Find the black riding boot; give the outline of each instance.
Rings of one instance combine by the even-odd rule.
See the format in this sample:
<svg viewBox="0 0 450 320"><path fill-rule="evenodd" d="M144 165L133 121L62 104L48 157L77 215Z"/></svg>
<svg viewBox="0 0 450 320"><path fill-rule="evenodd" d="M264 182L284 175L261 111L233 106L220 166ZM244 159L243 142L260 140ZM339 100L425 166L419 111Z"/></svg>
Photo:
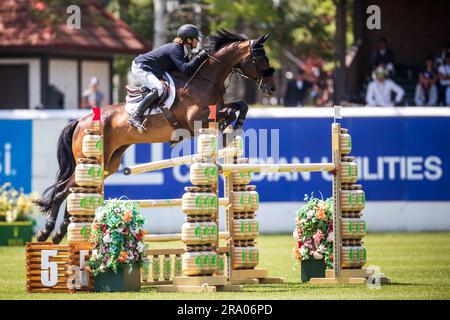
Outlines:
<svg viewBox="0 0 450 320"><path fill-rule="evenodd" d="M129 118L128 123L132 125L138 129L138 131L142 132L145 128L145 123L146 119L144 116L145 111L150 107L153 105L153 104L159 97L157 90L152 90L140 103L135 112Z"/></svg>

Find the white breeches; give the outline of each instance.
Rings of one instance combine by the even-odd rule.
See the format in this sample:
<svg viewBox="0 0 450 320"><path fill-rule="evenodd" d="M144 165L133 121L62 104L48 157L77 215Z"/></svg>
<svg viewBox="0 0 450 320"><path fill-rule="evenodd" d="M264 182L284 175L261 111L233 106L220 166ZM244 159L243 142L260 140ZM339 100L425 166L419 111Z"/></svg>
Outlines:
<svg viewBox="0 0 450 320"><path fill-rule="evenodd" d="M159 96L161 96L162 95L164 90L162 85L159 79L151 72L146 71L140 68L139 69L139 64L136 64L134 60L133 60L131 68L132 73L136 79L140 82L142 86L145 86L151 89L153 88L157 90Z"/></svg>

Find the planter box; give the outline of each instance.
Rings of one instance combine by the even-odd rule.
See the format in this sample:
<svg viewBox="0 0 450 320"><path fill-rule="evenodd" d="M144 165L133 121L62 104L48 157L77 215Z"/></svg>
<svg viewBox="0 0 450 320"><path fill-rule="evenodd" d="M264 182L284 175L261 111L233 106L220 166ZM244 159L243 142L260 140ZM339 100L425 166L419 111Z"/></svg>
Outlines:
<svg viewBox="0 0 450 320"><path fill-rule="evenodd" d="M116 274L114 271L108 271L104 273L99 273L94 279L94 285L95 291L100 292L113 292L136 291L140 291L141 285L141 281L140 268L138 265L134 265L131 273L129 273L128 266L124 266L119 267Z"/></svg>
<svg viewBox="0 0 450 320"><path fill-rule="evenodd" d="M325 271L326 267L324 259L319 260L313 259L309 259L311 260L302 260L301 263L301 281L303 282L307 282L312 278L324 278L325 276Z"/></svg>
<svg viewBox="0 0 450 320"><path fill-rule="evenodd" d="M24 221L22 222L14 222L10 223L6 222L0 222L0 246L24 246L26 242L31 242L33 234L33 221Z"/></svg>

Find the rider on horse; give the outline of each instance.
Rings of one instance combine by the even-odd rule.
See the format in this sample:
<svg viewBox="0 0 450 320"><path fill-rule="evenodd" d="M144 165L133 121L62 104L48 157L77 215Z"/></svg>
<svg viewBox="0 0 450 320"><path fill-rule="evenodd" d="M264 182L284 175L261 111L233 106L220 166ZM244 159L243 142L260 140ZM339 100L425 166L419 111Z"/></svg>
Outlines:
<svg viewBox="0 0 450 320"><path fill-rule="evenodd" d="M130 117L128 122L140 130L145 126L144 112L151 107L165 91L161 82L164 73L176 70L187 76L193 74L203 61L207 59L208 55L206 51L202 51L193 59L189 61L192 54L192 49L196 48L199 42L199 38L203 36L199 29L195 25L189 24L185 24L179 28L174 42L166 44L156 49L138 56L132 62L131 70L136 79L140 81L141 85L149 88L150 92L140 103L135 112Z"/></svg>

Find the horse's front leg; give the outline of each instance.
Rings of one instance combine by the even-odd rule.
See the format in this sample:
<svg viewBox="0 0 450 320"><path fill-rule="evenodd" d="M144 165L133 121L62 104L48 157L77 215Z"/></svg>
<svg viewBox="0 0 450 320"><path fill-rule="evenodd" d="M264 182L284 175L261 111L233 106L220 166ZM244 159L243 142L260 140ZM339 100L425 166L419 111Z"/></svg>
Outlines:
<svg viewBox="0 0 450 320"><path fill-rule="evenodd" d="M220 127L221 131L224 129L234 121L236 121L234 125L233 130L237 130L242 129L243 125L245 121L248 110L248 105L244 100L235 101L230 103L225 104L219 111L219 118L221 121ZM236 119L236 113L239 112L239 115Z"/></svg>

